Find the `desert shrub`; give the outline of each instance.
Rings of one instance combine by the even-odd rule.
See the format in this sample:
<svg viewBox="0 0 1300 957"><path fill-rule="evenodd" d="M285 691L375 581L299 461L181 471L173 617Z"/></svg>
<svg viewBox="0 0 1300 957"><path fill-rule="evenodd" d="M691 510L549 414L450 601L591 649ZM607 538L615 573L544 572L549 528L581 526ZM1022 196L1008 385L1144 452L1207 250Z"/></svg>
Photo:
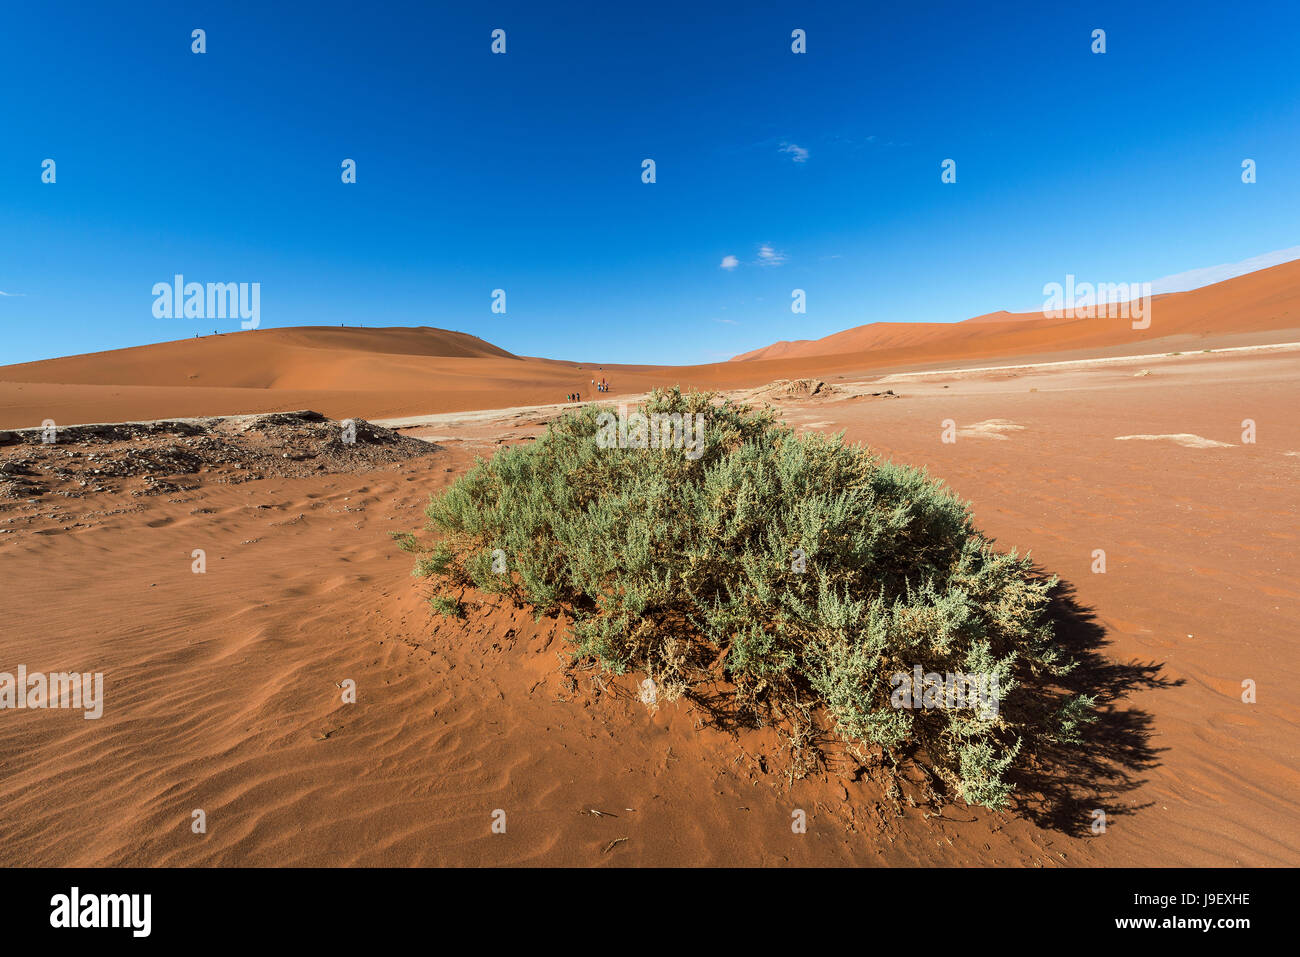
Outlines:
<svg viewBox="0 0 1300 957"><path fill-rule="evenodd" d="M1013 789L1007 778L1039 743L1068 741L1092 715L1092 699L1066 696L1051 684L1072 666L1056 646L1044 612L1056 580L1034 575L1029 558L995 551L974 527L968 506L923 471L891 463L836 436L781 427L771 414L677 389L653 393L643 411L704 416L703 441L697 449L604 447L596 440L605 408L591 406L566 414L533 443L504 448L430 500L426 512L437 541L428 547L404 539L404 547L421 552L417 573L508 597L540 615L562 611L571 618L574 654L593 657L612 672L644 671L671 697L684 694L715 709L722 687L729 714L777 724L825 723L864 761L874 756L896 769L905 758L920 761L970 803L1001 807ZM913 675L923 673L997 676L980 707L897 707L898 674ZM805 727L790 739L809 740Z"/></svg>
<svg viewBox="0 0 1300 957"><path fill-rule="evenodd" d="M465 612L463 604L457 599L442 595L436 595L430 598L430 605L433 611L446 617L454 617L459 618L464 616Z"/></svg>

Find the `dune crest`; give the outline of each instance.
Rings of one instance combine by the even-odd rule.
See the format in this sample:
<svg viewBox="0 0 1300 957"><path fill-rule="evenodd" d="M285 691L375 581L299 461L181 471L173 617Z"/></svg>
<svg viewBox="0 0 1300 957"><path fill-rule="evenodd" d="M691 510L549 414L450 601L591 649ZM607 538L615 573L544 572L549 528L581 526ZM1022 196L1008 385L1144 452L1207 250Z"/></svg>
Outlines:
<svg viewBox="0 0 1300 957"><path fill-rule="evenodd" d="M1015 313L997 311L955 323L872 322L815 340L783 341L733 357L732 362L778 359L785 360L867 353L894 353L896 358L924 361L949 358L1024 354L1071 348L1097 348L1137 344L1158 338L1293 329L1300 327L1300 259L1189 291L1156 296L1151 301L1150 328L1135 330L1129 320L1120 318L1045 318L1041 312Z"/></svg>

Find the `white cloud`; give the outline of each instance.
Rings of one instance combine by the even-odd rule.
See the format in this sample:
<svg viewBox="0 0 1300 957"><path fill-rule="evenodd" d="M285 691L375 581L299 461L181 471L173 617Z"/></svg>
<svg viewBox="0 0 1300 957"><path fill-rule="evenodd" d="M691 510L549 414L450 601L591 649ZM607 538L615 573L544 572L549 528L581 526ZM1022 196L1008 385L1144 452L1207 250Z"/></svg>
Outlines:
<svg viewBox="0 0 1300 957"><path fill-rule="evenodd" d="M26 294L14 294L3 291L0 291L0 297L21 297Z"/></svg>
<svg viewBox="0 0 1300 957"><path fill-rule="evenodd" d="M1300 258L1300 245L1259 255L1237 263L1225 264L1195 269L1154 280L1151 284L1151 291L1154 295L1191 290Z"/></svg>
<svg viewBox="0 0 1300 957"><path fill-rule="evenodd" d="M714 318L715 322L728 324L735 325L739 324L738 321L729 319L719 318Z"/></svg>
<svg viewBox="0 0 1300 957"><path fill-rule="evenodd" d="M783 143L780 148L779 152L791 154L793 162L798 163L804 163L808 160L809 154L809 150L792 143Z"/></svg>
<svg viewBox="0 0 1300 957"><path fill-rule="evenodd" d="M742 264L744 265L775 266L782 265L787 259L786 254L768 243L763 243L758 246L756 259ZM720 261L719 268L730 271L739 267L742 263L737 256L728 254Z"/></svg>

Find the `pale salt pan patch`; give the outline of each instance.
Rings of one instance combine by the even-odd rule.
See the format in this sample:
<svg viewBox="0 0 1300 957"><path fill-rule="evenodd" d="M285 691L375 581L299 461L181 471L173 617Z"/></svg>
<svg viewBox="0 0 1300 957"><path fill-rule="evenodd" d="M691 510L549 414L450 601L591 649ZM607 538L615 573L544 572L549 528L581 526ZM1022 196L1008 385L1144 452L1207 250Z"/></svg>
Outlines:
<svg viewBox="0 0 1300 957"><path fill-rule="evenodd" d="M1005 419L990 419L964 427L958 430L958 436L993 438L1005 441L1008 437L1001 432L1023 430L1024 426L1019 425Z"/></svg>
<svg viewBox="0 0 1300 957"><path fill-rule="evenodd" d="M1179 433L1177 434L1145 434L1118 436L1115 440L1168 440L1189 448L1233 447L1231 443L1225 443L1188 433Z"/></svg>

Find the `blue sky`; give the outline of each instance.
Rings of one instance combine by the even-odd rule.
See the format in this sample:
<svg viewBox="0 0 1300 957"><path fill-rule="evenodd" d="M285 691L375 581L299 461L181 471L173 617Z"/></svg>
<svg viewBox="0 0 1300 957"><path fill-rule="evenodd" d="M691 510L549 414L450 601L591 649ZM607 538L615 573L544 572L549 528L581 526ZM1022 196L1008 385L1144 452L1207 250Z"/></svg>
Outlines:
<svg viewBox="0 0 1300 957"><path fill-rule="evenodd" d="M999 4L466 4L447 10L430 3L7 3L0 28L0 364L236 330L238 321L154 318L152 287L179 272L197 282L261 282L261 325L430 325L470 332L519 354L619 362L712 362L780 339L813 338L871 321L957 321L992 310L1038 308L1043 285L1072 273L1087 281L1142 282L1296 246L1300 213L1300 71L1295 70L1296 4L1034 3ZM807 314L790 313L791 289L807 290ZM506 29L507 54L490 53L492 29ZM792 29L807 30L807 54L790 52ZM340 182L342 159L357 160L357 184ZM207 53L191 53L192 29L207 30ZM507 314L490 312L494 288L507 290ZM1093 29L1106 29L1107 53L1090 52ZM641 183L642 159L656 160L657 183ZM1240 182L1244 158L1257 161L1257 183ZM956 159L957 183L941 183L940 164ZM57 183L41 183L43 159L57 161Z"/></svg>

